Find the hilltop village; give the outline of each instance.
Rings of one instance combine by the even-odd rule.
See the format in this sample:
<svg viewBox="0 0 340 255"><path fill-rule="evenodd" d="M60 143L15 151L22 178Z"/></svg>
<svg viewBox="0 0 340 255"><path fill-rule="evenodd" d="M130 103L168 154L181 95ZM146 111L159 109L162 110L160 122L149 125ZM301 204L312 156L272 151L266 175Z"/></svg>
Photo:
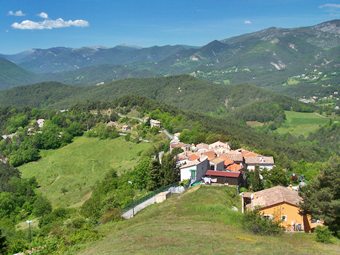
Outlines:
<svg viewBox="0 0 340 255"><path fill-rule="evenodd" d="M177 154L177 164L180 169L181 181L190 180L191 185L196 182L203 181L207 183L218 183L222 184L244 186L246 179L245 170L254 171L256 166L261 170L265 169L270 170L274 167L274 161L273 157L260 155L254 152L243 149L231 150L229 144L220 141L210 144L201 143L195 145L186 144L179 141L179 134L175 134L173 139L170 143L170 151L179 148L184 152Z"/></svg>

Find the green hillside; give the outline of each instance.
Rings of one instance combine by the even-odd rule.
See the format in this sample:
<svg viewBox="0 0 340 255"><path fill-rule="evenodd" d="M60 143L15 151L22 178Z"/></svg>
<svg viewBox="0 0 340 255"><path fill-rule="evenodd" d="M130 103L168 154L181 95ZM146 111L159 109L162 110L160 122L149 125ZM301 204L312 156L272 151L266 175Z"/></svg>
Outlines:
<svg viewBox="0 0 340 255"><path fill-rule="evenodd" d="M108 101L125 96L134 95L145 97L188 111L211 113L222 112L257 102L273 102L280 105L281 109L292 109L299 110L303 108L313 109L312 108L293 99L250 85L244 85L230 86L215 84L208 81L197 79L188 75L174 76L157 78L129 79L115 81L105 85L88 87L73 87L54 82L37 84L23 87L16 88L4 91L0 91L0 106L6 106L13 105L21 107L27 106L36 107L47 106L51 108L57 108L62 109L87 100L92 101Z"/></svg>
<svg viewBox="0 0 340 255"><path fill-rule="evenodd" d="M314 241L314 236L301 233L285 234L277 237L265 236L257 236L245 231L241 227L242 214L232 211L231 206L240 207L240 198L232 188L220 187L200 187L196 187L179 196L174 196L161 204L148 207L134 218L130 220L116 223L112 223L99 227L99 231L105 236L102 240L92 243L78 253L82 255L109 254L233 254L273 254L277 255L292 254L330 254L338 254L340 250L339 246L335 244L327 245L321 244Z"/></svg>
<svg viewBox="0 0 340 255"><path fill-rule="evenodd" d="M27 84L35 82L35 75L25 70L11 62L0 57L0 90L5 88Z"/></svg>
<svg viewBox="0 0 340 255"><path fill-rule="evenodd" d="M122 172L132 169L136 164L142 152L151 147L151 144L145 143L136 144L128 142L121 138L110 140L100 140L93 138L81 137L76 139L73 143L59 149L55 150L44 151L41 153L42 157L39 161L26 164L18 168L22 172L24 179L35 176L40 186L39 191L50 200L54 207L68 206L75 207L81 206L82 203L91 196L91 191L94 184L98 181L102 180L107 173L113 169L117 169Z"/></svg>
<svg viewBox="0 0 340 255"><path fill-rule="evenodd" d="M327 118L316 113L304 113L289 111L285 111L286 119L282 126L277 130L280 134L288 133L288 132L294 135L304 135L304 136L308 135L308 134L316 131L321 127L328 123L329 123L329 118Z"/></svg>

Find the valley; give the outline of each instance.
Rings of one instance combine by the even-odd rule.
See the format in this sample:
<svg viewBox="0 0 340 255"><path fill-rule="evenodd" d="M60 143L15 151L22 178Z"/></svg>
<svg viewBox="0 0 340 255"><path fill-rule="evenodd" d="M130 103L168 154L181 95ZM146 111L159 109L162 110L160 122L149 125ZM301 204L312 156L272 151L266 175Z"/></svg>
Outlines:
<svg viewBox="0 0 340 255"><path fill-rule="evenodd" d="M216 83L225 85L250 83L297 98L304 97L325 96L330 86L334 92L339 84L339 76L337 72L339 64L339 20L333 20L313 26L289 29L273 27L256 32L221 40L215 40L201 47L179 45L171 46L157 46L146 48L139 48L119 45L113 48L97 47L85 47L77 49L62 47L47 49L36 49L12 55L1 55L6 59L13 62L17 69L23 69L27 70L25 75L17 76L16 86L41 81L57 81L68 84L80 86L93 86L111 83L112 81L130 78L160 77L172 75L187 74ZM0 79L0 88L7 88L13 86L13 82ZM319 91L313 94L300 91L307 86L314 87ZM333 108L338 105L338 100Z"/></svg>
<svg viewBox="0 0 340 255"><path fill-rule="evenodd" d="M28 42L38 47L15 53L0 53L0 254L64 255L129 254L328 254L340 254L339 188L340 184L340 20L312 19L319 24L299 23L293 20L262 26L258 20L242 17L237 34L230 25L210 23L203 25L213 4L187 11L179 2L175 4L176 12L163 8L145 18L137 16L152 9L147 2L131 4L125 12L112 6L124 4L109 1L92 6L89 1L80 1L92 11L77 19L52 17L57 14L44 12L32 14L30 10L7 11L6 19L14 19L4 33L14 44ZM340 7L336 4L321 4L317 11L327 10L327 19L338 16L329 10ZM120 44L117 38L143 43L143 47ZM80 46L103 41L117 46ZM168 12L177 19L173 27L167 20ZM209 35L205 40L195 40L204 31ZM69 40L68 44L56 46L60 39ZM167 34L160 42L152 39L149 33L155 38ZM104 17L108 22L100 27L98 21ZM55 33L69 28L68 34ZM87 11L77 6L78 14ZM17 39L26 33L25 42ZM110 27L110 31L102 34L104 27ZM159 15L164 16L158 21L152 19ZM65 6L62 0L55 8ZM185 40L186 35L192 35L192 40ZM85 40L89 33L92 40ZM189 45L195 41L199 46ZM121 23L127 17L129 22Z"/></svg>

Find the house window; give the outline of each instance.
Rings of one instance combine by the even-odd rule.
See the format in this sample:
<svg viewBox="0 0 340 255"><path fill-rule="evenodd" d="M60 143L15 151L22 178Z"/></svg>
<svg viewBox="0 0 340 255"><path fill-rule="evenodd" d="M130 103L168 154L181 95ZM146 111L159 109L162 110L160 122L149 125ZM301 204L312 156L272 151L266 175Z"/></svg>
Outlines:
<svg viewBox="0 0 340 255"><path fill-rule="evenodd" d="M273 219L273 215L269 214L264 214L263 217L267 219Z"/></svg>
<svg viewBox="0 0 340 255"><path fill-rule="evenodd" d="M285 222L286 220L287 222L287 216L286 215L282 215L281 217L281 221Z"/></svg>

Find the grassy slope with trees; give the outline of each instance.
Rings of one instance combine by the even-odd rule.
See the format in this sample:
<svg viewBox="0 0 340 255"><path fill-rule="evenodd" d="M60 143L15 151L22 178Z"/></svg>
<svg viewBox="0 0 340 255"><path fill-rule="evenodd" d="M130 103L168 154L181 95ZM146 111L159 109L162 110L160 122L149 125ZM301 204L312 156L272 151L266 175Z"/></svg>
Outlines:
<svg viewBox="0 0 340 255"><path fill-rule="evenodd" d="M242 229L241 224L242 216L240 212L234 212L230 207L235 206L240 209L240 197L235 192L225 187L202 187L197 190L197 186L182 195L173 197L163 203L148 207L131 220L117 223L110 223L99 228L100 233L106 235L103 239L94 243L90 243L86 248L78 253L83 255L106 254L221 254L249 254L249 250L253 254L319 254L338 254L340 246L332 245L326 245L315 242L312 235L306 235L302 233L273 236L258 236Z"/></svg>
<svg viewBox="0 0 340 255"><path fill-rule="evenodd" d="M330 119L324 116L320 115L316 113L304 113L298 112L286 111L285 114L286 116L286 120L281 127L278 128L277 131L282 134L288 133L288 132L294 135L307 135L310 133L317 131L320 127L324 126L331 121L330 120Z"/></svg>
<svg viewBox="0 0 340 255"><path fill-rule="evenodd" d="M81 206L91 195L92 188L95 183L102 180L107 173L112 169L116 169L120 172L125 172L131 170L138 162L141 154L151 148L152 144L144 143L137 144L130 142L126 142L123 138L100 140L96 138L79 137L73 143L60 149L41 152L42 157L39 161L26 164L19 168L22 173L24 178L29 178L35 176L40 186L39 191L45 195L51 202L54 207L66 207L70 206L75 207Z"/></svg>
<svg viewBox="0 0 340 255"><path fill-rule="evenodd" d="M278 167L287 169L289 174L298 170L302 173L313 168L311 180L333 153L337 153L336 149L340 143L338 134L340 125L336 123L330 123L308 138L296 137L289 135L281 136L265 130L260 131L250 128L241 120L232 115L224 114L210 116L186 111L152 100L135 96L128 96L112 101L109 95L106 102L89 102L72 106L68 112L61 113L54 110L22 109L6 108L1 110L1 130L9 133L17 131L19 135L14 144L1 141L2 150L10 156L10 162L14 162L20 165L27 159L21 156L27 156L32 148L34 153L44 149L55 149L70 143L73 137L80 135L88 128L92 128L97 132L102 130L98 124L117 119L116 111L126 114L131 110L161 120L163 126L172 132L182 131L181 139L186 143L212 142L219 140L229 141L233 148L245 147L267 155L274 155ZM172 183L176 176L170 176L168 170L174 168L169 160L164 168L152 162L141 161L131 172L118 176L119 168L105 176L103 181L95 184L91 198L85 202L80 211L75 209L57 209L40 218L39 229L35 229L35 246L45 246L49 248L45 252L57 251L63 253L70 249L77 249L77 246L99 237L94 226L99 222L115 221L119 219L119 213L121 209L134 199L138 199L142 195L159 187L154 184L165 185ZM42 117L48 119L43 128L34 136L24 135L34 120ZM113 109L115 113L109 116L95 115L90 112ZM161 81L170 81L176 85L168 85L178 90L177 79L170 77ZM103 139L107 137L107 131L115 138L117 134L116 130L104 130ZM149 131L144 125L138 134L142 137ZM238 100L230 100L230 104L237 106ZM27 243L20 248L11 251L20 251L24 247L28 247ZM133 186L127 183L133 178ZM111 91L104 89L100 94ZM239 95L240 100L247 100ZM18 217L14 223L23 218ZM261 94L253 98L261 98ZM34 157L26 160L32 161ZM70 124L76 121L76 125ZM154 155L155 151L148 156Z"/></svg>

